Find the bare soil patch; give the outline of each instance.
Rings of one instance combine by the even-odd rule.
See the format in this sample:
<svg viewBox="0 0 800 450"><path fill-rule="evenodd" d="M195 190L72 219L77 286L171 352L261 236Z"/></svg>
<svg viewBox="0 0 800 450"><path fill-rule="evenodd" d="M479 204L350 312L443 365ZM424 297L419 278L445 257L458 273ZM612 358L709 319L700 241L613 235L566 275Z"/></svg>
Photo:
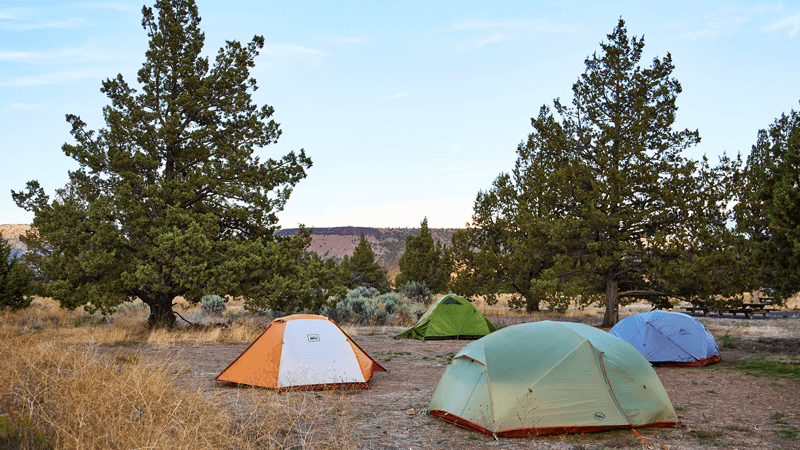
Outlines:
<svg viewBox="0 0 800 450"><path fill-rule="evenodd" d="M490 437L467 431L423 414L450 358L470 341L422 341L392 338L401 328L377 327L348 327L354 340L369 354L387 369L389 373L376 373L370 383L371 389L347 391L347 408L331 419L331 423L344 420L351 426L354 447L368 449L452 449L475 448L540 449L573 449L642 448L644 442L652 448L685 449L712 448L745 449L800 449L800 438L796 435L800 426L800 381L793 379L755 377L735 369L747 358L781 355L800 356L800 318L751 320L697 317L719 340L722 335L731 336L725 340L735 348L721 348L723 362L703 368L655 368L684 426L679 429L642 429L635 433L630 429L586 434L494 440ZM170 361L195 376L187 376L185 382L201 386L210 395L229 396L229 403L241 408L250 407L241 394L265 391L231 386L212 379L249 346L249 342L237 344L184 344L165 346L144 345L125 347L106 347L104 351L112 353L145 353ZM322 406L333 398L323 393L284 393L280 395L303 395Z"/></svg>

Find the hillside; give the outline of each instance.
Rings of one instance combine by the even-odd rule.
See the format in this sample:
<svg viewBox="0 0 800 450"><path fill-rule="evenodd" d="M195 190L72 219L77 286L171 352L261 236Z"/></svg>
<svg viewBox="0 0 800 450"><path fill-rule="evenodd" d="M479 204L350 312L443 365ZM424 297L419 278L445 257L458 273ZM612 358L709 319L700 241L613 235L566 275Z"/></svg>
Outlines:
<svg viewBox="0 0 800 450"><path fill-rule="evenodd" d="M398 261L405 249L406 236L415 235L419 232L419 228L378 228L356 227L334 227L332 228L314 228L312 236L312 242L308 250L315 252L324 259L332 258L337 261L341 261L345 255L352 255L363 233L372 247L377 262L388 271L391 279L399 273ZM459 229L451 228L429 228L435 240L440 240L444 246L450 246L452 235ZM285 229L279 231L278 235L295 235L299 229Z"/></svg>
<svg viewBox="0 0 800 450"><path fill-rule="evenodd" d="M371 245L377 261L381 266L388 270L392 279L399 271L398 261L405 249L406 236L415 235L419 232L419 228L379 228L357 227L334 227L332 228L317 228L313 230L312 241L309 250L314 252L324 259L331 258L337 261L341 261L345 255L352 255L354 250L360 239L362 232ZM30 225L11 225L0 225L0 233L8 240L12 248L12 254L20 253L25 251L25 245L17 238L29 229ZM430 228L433 238L440 240L446 246L450 246L452 236L457 229ZM297 234L298 229L283 229L277 233L286 236Z"/></svg>
<svg viewBox="0 0 800 450"><path fill-rule="evenodd" d="M8 240L11 247L11 252L12 256L22 253L26 250L26 246L19 240L19 236L25 233L30 227L29 225L13 224L7 224L3 225L0 225L0 235L2 235L4 239Z"/></svg>

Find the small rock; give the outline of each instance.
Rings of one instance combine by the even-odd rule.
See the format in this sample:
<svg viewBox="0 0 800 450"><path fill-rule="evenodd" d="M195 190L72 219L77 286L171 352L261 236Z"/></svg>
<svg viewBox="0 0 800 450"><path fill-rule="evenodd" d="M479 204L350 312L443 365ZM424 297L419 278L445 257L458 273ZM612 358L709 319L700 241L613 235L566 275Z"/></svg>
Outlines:
<svg viewBox="0 0 800 450"><path fill-rule="evenodd" d="M406 410L406 414L409 415L414 415L416 412L414 408L410 408Z"/></svg>

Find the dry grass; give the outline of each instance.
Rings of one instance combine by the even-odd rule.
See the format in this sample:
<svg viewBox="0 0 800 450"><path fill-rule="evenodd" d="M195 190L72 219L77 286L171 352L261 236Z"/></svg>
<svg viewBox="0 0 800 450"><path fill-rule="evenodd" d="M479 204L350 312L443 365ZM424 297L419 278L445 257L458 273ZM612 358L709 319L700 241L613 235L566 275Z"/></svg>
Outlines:
<svg viewBox="0 0 800 450"><path fill-rule="evenodd" d="M31 426L22 430L47 439L44 444L33 439L7 440L9 427L0 427L0 444L12 442L15 448L74 448L79 449L134 448L170 449L249 449L253 448L354 449L350 433L359 421L349 413L349 392L299 392L279 393L263 389L236 388L205 391L193 386L202 386L179 361L158 361L140 353L111 353L102 347L111 344L147 343L153 348L188 342L251 342L265 327L256 320L237 320L228 326L189 327L169 331L161 329L151 330L146 327L146 313L133 311L110 319L94 320L83 311L65 311L49 300L38 299L33 307L16 313L0 312L0 422L20 424L30 421Z"/></svg>
<svg viewBox="0 0 800 450"><path fill-rule="evenodd" d="M56 329L60 340L69 343L116 344L132 344L149 343L162 346L191 342L214 343L235 343L252 341L264 331L267 321L258 317L244 316L226 323L222 318L189 326L184 323L179 323L180 327L173 330L149 329L146 324L147 312L141 309L117 313L112 316L89 315L80 308L70 311L60 308L57 303L49 299L37 298L32 307L16 312L0 311L0 332L15 333L37 332L48 335ZM181 312L182 314L196 312L196 306Z"/></svg>
<svg viewBox="0 0 800 450"><path fill-rule="evenodd" d="M23 335L4 333L0 337L2 344L0 379L0 409L13 417L28 417L38 426L55 448L207 448L225 446L232 424L228 414L200 392L176 389L175 380L180 376L174 368L154 361L131 359L112 360L100 358L93 346L70 344L36 335Z"/></svg>
<svg viewBox="0 0 800 450"><path fill-rule="evenodd" d="M274 391L255 388L231 388L239 391L228 402L229 409L237 412L235 420L239 442L234 448L356 449L352 436L353 429L358 426L358 421L350 411L351 397L349 391L294 391L279 393Z"/></svg>
<svg viewBox="0 0 800 450"><path fill-rule="evenodd" d="M259 324L249 323L242 321L236 321L225 327L216 326L202 327L194 327L170 330L166 329L157 329L150 331L146 340L148 343L160 347L184 343L229 343L252 342L264 331L265 327Z"/></svg>
<svg viewBox="0 0 800 450"><path fill-rule="evenodd" d="M800 310L800 293L798 293L787 299L783 308L783 309L787 310L796 311Z"/></svg>

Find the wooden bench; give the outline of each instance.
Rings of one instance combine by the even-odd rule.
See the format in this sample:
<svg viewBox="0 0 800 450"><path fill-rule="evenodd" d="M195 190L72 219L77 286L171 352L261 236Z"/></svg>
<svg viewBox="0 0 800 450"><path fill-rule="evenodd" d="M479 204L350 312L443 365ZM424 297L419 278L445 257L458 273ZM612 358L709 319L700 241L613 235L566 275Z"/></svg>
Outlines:
<svg viewBox="0 0 800 450"><path fill-rule="evenodd" d="M736 314L744 314L746 319L750 319L752 315L761 314L765 320L767 318L767 314L773 309L763 308L758 309L748 308L741 308L737 309L731 309L727 311L732 313L734 318L736 318Z"/></svg>
<svg viewBox="0 0 800 450"><path fill-rule="evenodd" d="M696 307L692 306L694 307L684 307L684 310L690 312L691 315L693 315L694 311L702 311L704 316L708 315L710 311L710 308L706 307Z"/></svg>

